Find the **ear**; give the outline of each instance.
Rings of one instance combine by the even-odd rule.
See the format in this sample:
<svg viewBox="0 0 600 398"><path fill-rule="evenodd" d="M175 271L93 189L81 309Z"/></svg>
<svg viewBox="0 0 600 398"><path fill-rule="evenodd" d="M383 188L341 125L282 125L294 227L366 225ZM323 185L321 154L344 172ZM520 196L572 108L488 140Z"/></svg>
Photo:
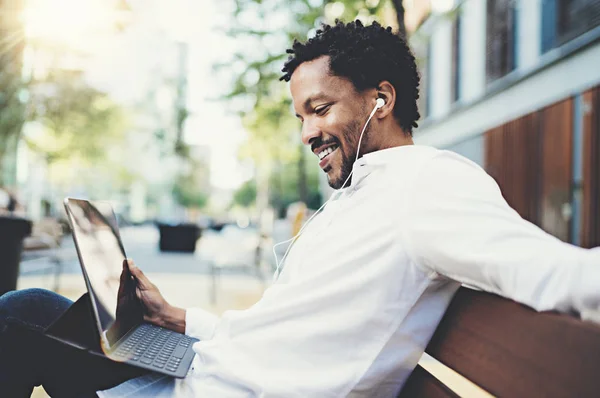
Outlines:
<svg viewBox="0 0 600 398"><path fill-rule="evenodd" d="M396 96L396 92L394 86L390 82L386 81L382 81L378 86L377 94L379 99L380 98L384 99L385 105L376 112L375 117L381 119L387 116L392 113L395 105Z"/></svg>

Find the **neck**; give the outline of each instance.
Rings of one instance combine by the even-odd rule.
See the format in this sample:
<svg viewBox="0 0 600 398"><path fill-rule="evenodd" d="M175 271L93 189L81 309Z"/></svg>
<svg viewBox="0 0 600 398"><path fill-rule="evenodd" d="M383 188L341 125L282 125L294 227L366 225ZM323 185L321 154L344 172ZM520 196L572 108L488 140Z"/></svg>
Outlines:
<svg viewBox="0 0 600 398"><path fill-rule="evenodd" d="M414 145L414 143L411 135L406 133L396 122L390 125L383 125L378 136L382 138L377 142L377 150L386 149L399 146L410 145Z"/></svg>

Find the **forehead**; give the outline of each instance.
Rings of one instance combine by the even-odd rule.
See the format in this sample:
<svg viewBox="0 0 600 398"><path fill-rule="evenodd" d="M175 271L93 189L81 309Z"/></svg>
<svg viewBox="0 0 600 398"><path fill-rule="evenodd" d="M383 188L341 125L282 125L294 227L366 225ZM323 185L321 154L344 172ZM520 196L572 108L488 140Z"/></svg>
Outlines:
<svg viewBox="0 0 600 398"><path fill-rule="evenodd" d="M333 98L344 97L352 94L357 94L352 83L349 80L330 74L329 63L329 57L323 56L314 60L305 62L298 66L292 75L290 81L290 89L293 101L295 106L302 106L304 102L321 95Z"/></svg>

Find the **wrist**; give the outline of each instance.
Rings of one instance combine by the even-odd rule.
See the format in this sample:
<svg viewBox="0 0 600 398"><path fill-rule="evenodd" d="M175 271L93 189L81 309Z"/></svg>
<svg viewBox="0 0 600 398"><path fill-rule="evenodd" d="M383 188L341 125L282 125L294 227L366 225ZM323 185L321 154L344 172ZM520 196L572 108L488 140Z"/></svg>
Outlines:
<svg viewBox="0 0 600 398"><path fill-rule="evenodd" d="M177 307L167 304L166 308L162 312L160 319L160 326L184 334L185 332L186 324L185 320L186 316L186 310L182 308Z"/></svg>

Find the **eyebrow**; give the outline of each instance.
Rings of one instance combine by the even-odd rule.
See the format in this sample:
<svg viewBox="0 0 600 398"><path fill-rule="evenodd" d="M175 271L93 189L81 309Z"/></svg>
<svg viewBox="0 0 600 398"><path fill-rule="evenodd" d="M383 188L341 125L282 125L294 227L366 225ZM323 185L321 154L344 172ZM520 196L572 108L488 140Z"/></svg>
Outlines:
<svg viewBox="0 0 600 398"><path fill-rule="evenodd" d="M327 99L329 98L325 93L321 92L318 93L306 99L303 104L303 108L307 111L309 111L311 107L311 103L315 102L315 101L323 99ZM296 113L295 116L299 118L301 118L301 116L300 115Z"/></svg>

